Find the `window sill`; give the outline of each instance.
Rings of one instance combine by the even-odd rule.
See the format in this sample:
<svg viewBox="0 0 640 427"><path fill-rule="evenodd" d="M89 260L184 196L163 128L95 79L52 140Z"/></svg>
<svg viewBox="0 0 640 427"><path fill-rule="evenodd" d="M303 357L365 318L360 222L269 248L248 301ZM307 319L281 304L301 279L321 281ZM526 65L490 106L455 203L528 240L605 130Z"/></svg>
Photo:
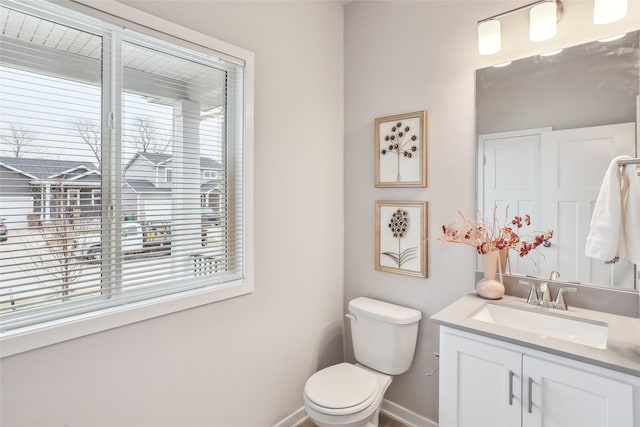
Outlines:
<svg viewBox="0 0 640 427"><path fill-rule="evenodd" d="M189 291L178 294L107 309L64 319L6 332L0 334L0 359L17 354L108 330L165 315L252 293L254 285L244 282L238 281L227 285Z"/></svg>

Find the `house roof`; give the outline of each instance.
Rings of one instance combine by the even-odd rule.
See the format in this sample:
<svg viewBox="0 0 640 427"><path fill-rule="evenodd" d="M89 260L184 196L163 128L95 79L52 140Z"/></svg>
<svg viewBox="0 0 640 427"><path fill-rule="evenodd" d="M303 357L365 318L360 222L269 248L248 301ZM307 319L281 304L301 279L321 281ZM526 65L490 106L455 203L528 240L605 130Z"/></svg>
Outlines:
<svg viewBox="0 0 640 427"><path fill-rule="evenodd" d="M33 179L67 180L72 179L78 179L91 176L91 180L95 176L99 178L100 174L96 167L96 165L90 162L67 160L51 159L15 157L0 157L0 164L8 168Z"/></svg>
<svg viewBox="0 0 640 427"><path fill-rule="evenodd" d="M102 177L99 171L95 170L87 171L83 171L80 169L73 171L69 175L65 175L65 179L76 182L101 182Z"/></svg>
<svg viewBox="0 0 640 427"><path fill-rule="evenodd" d="M59 180L79 182L99 182L101 178L100 172L93 163L87 162L67 160L6 157L0 156L0 166L4 166L11 170L22 174L34 180ZM169 188L156 187L151 181L143 179L127 179L124 183L137 192L152 192L156 193L171 192ZM201 169L216 169L221 167L220 163L210 158L202 156L201 161ZM222 179L212 179L201 184L201 192L208 192L216 188L222 183ZM160 162L172 159L172 155L152 153L138 153L151 161L151 159Z"/></svg>
<svg viewBox="0 0 640 427"><path fill-rule="evenodd" d="M205 169L218 170L222 169L222 164L211 158L202 156L200 158L200 169Z"/></svg>
<svg viewBox="0 0 640 427"><path fill-rule="evenodd" d="M222 180L220 179L215 179L207 181L201 185L201 192L204 193L209 192L214 189L218 188L222 182Z"/></svg>
<svg viewBox="0 0 640 427"><path fill-rule="evenodd" d="M141 193L171 193L171 187L156 187L151 181L147 180L131 180L129 179L124 182L136 192ZM210 180L202 184L200 188L202 193L209 192L219 187L222 181L223 180L217 179L213 179L215 180Z"/></svg>
<svg viewBox="0 0 640 427"><path fill-rule="evenodd" d="M144 193L142 192L148 193L152 192L155 193L170 193L171 189L167 187L156 187L151 181L147 180L136 180L126 179L125 184L132 188L135 192Z"/></svg>
<svg viewBox="0 0 640 427"><path fill-rule="evenodd" d="M124 168L126 171L138 158L142 158L150 162L154 166L168 166L174 157L172 154L162 153L138 152L131 159ZM222 169L222 164L210 157L202 156L200 158L200 170L218 170Z"/></svg>
<svg viewBox="0 0 640 427"><path fill-rule="evenodd" d="M156 166L162 163L168 162L174 158L172 154L157 153L143 152L138 152L136 155L144 158Z"/></svg>

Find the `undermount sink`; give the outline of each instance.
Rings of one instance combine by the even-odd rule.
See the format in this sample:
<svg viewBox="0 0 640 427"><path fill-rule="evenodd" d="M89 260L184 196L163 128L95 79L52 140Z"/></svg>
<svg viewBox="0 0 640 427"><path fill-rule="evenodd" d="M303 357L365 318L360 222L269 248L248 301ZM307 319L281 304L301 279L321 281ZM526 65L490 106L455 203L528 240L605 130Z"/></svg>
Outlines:
<svg viewBox="0 0 640 427"><path fill-rule="evenodd" d="M540 308L518 307L492 303L487 303L479 310L470 316L472 319L513 329L535 334L542 338L554 338L605 350L607 343L608 324L602 322L566 316L543 310Z"/></svg>

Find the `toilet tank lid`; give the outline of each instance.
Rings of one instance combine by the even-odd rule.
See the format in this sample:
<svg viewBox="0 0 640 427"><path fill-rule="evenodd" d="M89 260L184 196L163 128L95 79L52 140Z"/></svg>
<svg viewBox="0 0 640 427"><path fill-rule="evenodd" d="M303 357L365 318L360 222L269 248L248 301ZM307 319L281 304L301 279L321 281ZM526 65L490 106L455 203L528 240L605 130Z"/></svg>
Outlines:
<svg viewBox="0 0 640 427"><path fill-rule="evenodd" d="M365 297L359 297L350 301L348 306L350 314L358 315L390 323L399 324L409 324L417 322L421 319L421 312L417 310L377 300Z"/></svg>

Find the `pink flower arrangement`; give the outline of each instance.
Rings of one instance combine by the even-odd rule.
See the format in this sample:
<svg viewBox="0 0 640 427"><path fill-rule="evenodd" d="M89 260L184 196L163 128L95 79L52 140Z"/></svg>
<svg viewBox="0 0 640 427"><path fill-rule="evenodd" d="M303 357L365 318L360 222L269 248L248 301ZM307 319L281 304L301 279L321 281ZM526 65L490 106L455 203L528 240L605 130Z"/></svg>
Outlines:
<svg viewBox="0 0 640 427"><path fill-rule="evenodd" d="M500 225L497 217L496 208L494 207L492 224L488 224L484 217L477 221L466 218L459 210L460 221L452 225L442 225L442 236L438 239L445 242L466 244L475 247L479 255L503 249L510 249L518 252L520 257L527 256L531 251L535 250L553 237L553 230L538 233L518 235L517 230L524 226L531 226L531 215L516 216ZM508 206L505 212L505 218L508 218Z"/></svg>

